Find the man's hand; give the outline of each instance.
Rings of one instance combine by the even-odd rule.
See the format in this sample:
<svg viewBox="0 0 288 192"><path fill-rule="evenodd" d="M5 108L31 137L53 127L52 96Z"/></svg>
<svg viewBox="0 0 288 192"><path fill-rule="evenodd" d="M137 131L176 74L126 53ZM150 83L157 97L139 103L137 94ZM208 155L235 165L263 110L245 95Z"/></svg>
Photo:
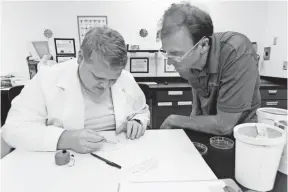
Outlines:
<svg viewBox="0 0 288 192"><path fill-rule="evenodd" d="M118 134L122 132L126 132L127 138L132 140L137 139L144 135L145 131L146 131L146 127L145 127L140 123L135 120L132 120L125 123L120 127L117 129L116 130L116 134Z"/></svg>
<svg viewBox="0 0 288 192"><path fill-rule="evenodd" d="M173 125L172 127L173 119L173 117L175 116L171 115L167 117L163 122L160 127L160 129L172 129Z"/></svg>
<svg viewBox="0 0 288 192"><path fill-rule="evenodd" d="M95 131L91 129L83 129L81 130L74 131L70 131L68 130L63 132L59 139L57 149L58 147L58 150L66 149L70 149L78 153L89 153L93 152L102 147L105 138L101 136Z"/></svg>

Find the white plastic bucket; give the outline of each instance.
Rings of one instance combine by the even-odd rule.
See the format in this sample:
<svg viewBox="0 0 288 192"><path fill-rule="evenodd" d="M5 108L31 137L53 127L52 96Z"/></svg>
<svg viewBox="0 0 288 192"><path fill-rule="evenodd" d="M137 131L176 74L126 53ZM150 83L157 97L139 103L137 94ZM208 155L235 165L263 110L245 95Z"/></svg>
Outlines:
<svg viewBox="0 0 288 192"><path fill-rule="evenodd" d="M259 108L256 113L258 118L258 123L263 123L267 124L274 125L275 122L280 121L287 121L287 119L288 111L284 109L276 108Z"/></svg>
<svg viewBox="0 0 288 192"><path fill-rule="evenodd" d="M287 117L288 111L284 109L276 108L259 108L256 113L257 113L258 119L258 123L263 123L273 125L283 129L286 130L286 134L288 130L287 127ZM286 144L283 151L279 166L278 170L283 173L287 175L287 144ZM287 142L287 137L286 140Z"/></svg>
<svg viewBox="0 0 288 192"><path fill-rule="evenodd" d="M277 171L279 164L282 152L284 147L286 134L285 134L284 130L281 129L272 125L257 123L247 123L238 125L234 129L234 135L236 139L235 167L235 177L238 182L245 187L253 190L260 191L269 191L273 189ZM257 127L265 130L267 137L262 137L258 136L260 130Z"/></svg>

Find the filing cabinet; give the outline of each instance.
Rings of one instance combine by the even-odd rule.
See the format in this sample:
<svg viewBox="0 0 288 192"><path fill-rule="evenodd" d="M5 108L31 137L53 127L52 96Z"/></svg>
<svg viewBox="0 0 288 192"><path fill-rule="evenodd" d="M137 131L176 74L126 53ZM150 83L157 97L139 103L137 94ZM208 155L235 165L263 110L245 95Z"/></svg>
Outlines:
<svg viewBox="0 0 288 192"><path fill-rule="evenodd" d="M193 102L192 101L192 94L190 85L187 83L177 83L171 84L167 85L161 84L153 85L149 85L149 94L150 92L149 106L151 117L150 127L154 129L159 129L164 120L170 115L173 114L186 116L190 116L192 109ZM286 85L281 84L261 83L260 91L261 97L261 107L274 107L278 108L287 109L287 89Z"/></svg>
<svg viewBox="0 0 288 192"><path fill-rule="evenodd" d="M191 95L191 90L187 90L179 89L175 88L177 89L164 90L160 90L156 92L156 100L159 101L191 101L192 93Z"/></svg>
<svg viewBox="0 0 288 192"><path fill-rule="evenodd" d="M261 99L261 107L273 107L278 108L287 109L287 88L284 86L279 86L265 85L266 84L262 85L260 89Z"/></svg>
<svg viewBox="0 0 288 192"><path fill-rule="evenodd" d="M151 112L151 120L150 127L153 129L159 129L164 120L170 115L173 114L180 115L189 116L192 110L192 95L191 88L187 83L183 84L179 83L180 84L170 85L171 86L164 85L150 86L150 90L152 93L152 101L150 107L149 105Z"/></svg>

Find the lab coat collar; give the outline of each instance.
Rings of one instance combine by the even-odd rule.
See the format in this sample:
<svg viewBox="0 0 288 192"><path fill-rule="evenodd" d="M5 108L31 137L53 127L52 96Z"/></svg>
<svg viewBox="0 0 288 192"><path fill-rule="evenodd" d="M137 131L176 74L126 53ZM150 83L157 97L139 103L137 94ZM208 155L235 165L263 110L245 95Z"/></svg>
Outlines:
<svg viewBox="0 0 288 192"><path fill-rule="evenodd" d="M127 104L127 102L124 102L130 97L127 97L127 94L124 86L122 85L125 85L125 82L121 82L124 80L121 78L122 74L118 79L116 83L111 87L112 98L113 102L114 110L115 117L116 129L120 126L122 125L124 119L128 112L127 110L127 106L124 105Z"/></svg>
<svg viewBox="0 0 288 192"><path fill-rule="evenodd" d="M73 82L78 82L79 84L78 73L78 68L79 66L76 60L72 59L74 60L68 61L70 62L64 65L70 65L70 66L65 68L68 69L64 71L63 75L58 79L57 86L63 89L65 89L69 87L72 83Z"/></svg>
<svg viewBox="0 0 288 192"><path fill-rule="evenodd" d="M65 97L66 98L63 111L63 120L64 128L69 130L78 129L83 129L84 127L84 100L81 86L79 81L78 74L78 65L76 61L74 62L76 63L70 63L70 67L66 67L66 69L59 79L57 85L60 88L64 91Z"/></svg>

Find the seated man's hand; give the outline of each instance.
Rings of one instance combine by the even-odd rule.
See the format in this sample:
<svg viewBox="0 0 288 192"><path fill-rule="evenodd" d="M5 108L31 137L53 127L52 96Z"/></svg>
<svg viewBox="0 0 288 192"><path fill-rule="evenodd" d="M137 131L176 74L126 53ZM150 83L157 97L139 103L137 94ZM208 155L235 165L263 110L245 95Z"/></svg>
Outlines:
<svg viewBox="0 0 288 192"><path fill-rule="evenodd" d="M122 132L126 132L127 138L130 139L137 139L144 135L144 134L146 130L146 126L145 128L142 124L135 120L132 120L125 123L120 127L117 129L116 130L116 134L118 134Z"/></svg>
<svg viewBox="0 0 288 192"><path fill-rule="evenodd" d="M91 129L80 129L82 130L70 131L68 130L63 132L59 139L58 144L58 150L67 149L73 150L74 151L78 153L89 153L93 152L102 147L105 138L101 136L95 131Z"/></svg>

